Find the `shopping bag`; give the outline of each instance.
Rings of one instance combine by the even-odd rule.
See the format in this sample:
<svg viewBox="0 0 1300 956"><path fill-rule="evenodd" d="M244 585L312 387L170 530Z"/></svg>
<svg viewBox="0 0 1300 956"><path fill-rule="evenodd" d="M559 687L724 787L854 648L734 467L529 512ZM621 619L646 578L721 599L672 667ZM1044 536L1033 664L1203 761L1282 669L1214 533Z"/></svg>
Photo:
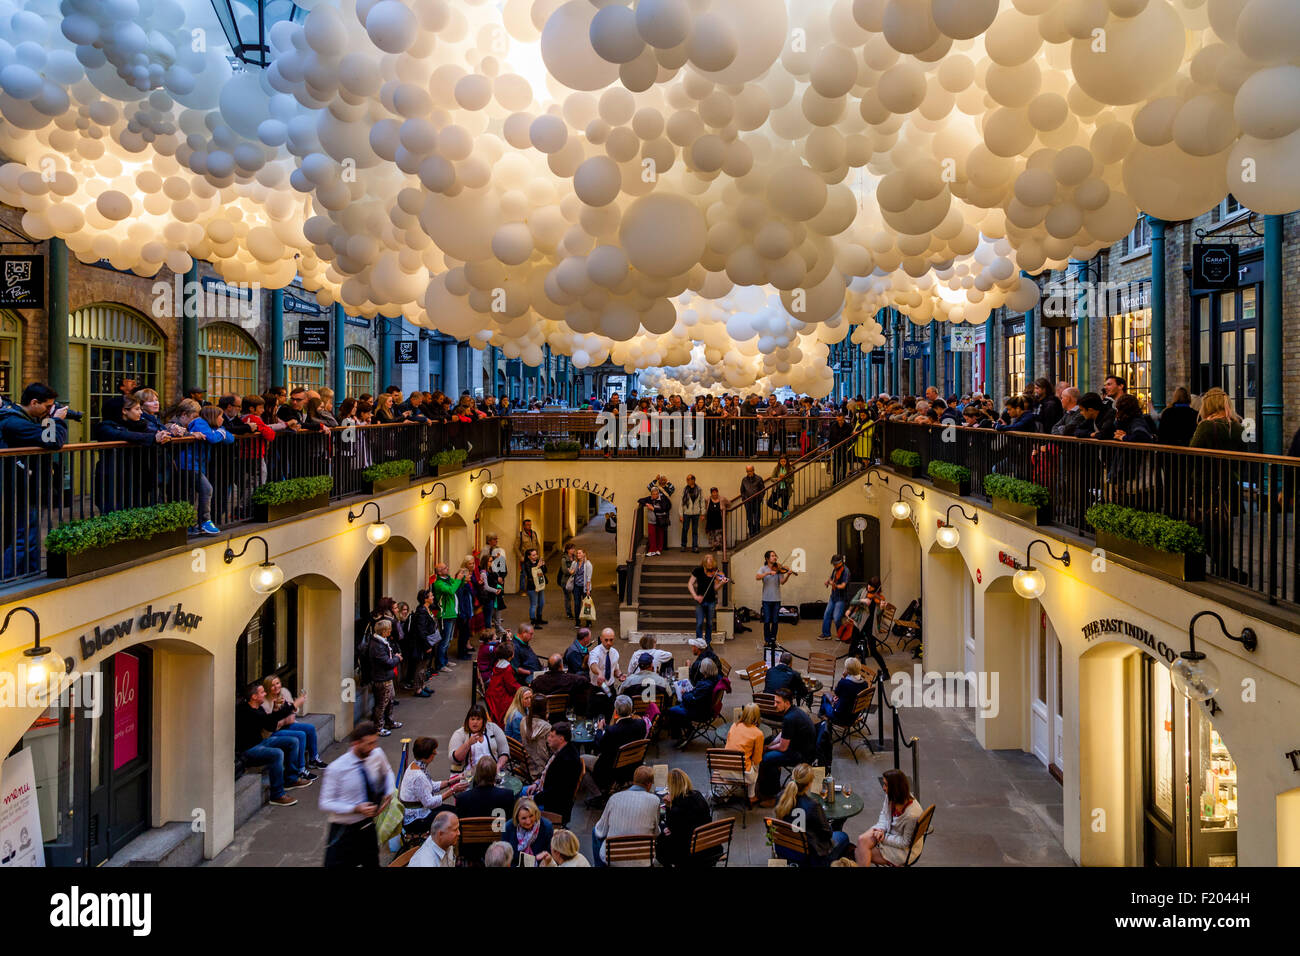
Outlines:
<svg viewBox="0 0 1300 956"><path fill-rule="evenodd" d="M589 626L594 625L596 618L594 603L590 595L586 595L583 599L580 610L579 619L580 624Z"/></svg>
<svg viewBox="0 0 1300 956"><path fill-rule="evenodd" d="M377 837L381 845L385 844L400 832L406 808L394 793L387 806L376 818L376 829Z"/></svg>

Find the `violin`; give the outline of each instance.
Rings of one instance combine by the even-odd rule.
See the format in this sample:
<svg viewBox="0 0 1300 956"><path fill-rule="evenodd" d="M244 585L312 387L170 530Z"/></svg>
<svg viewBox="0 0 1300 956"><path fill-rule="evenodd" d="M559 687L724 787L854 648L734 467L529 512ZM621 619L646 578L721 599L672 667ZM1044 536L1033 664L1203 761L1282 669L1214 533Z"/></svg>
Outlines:
<svg viewBox="0 0 1300 956"><path fill-rule="evenodd" d="M775 569L780 575L794 575L796 576L800 573L792 570L779 562L778 562Z"/></svg>

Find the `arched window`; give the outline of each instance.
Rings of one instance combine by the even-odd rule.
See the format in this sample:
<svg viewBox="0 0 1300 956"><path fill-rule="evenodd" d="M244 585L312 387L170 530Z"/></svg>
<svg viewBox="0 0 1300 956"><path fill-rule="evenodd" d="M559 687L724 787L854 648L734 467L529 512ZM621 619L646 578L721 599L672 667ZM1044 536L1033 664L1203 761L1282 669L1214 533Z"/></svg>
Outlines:
<svg viewBox="0 0 1300 956"><path fill-rule="evenodd" d="M102 405L105 400L118 394L118 383L121 378L130 377L158 393L165 409L174 396L165 389L162 375L164 338L161 332L141 313L119 304L107 303L87 306L69 315L69 342L70 379L74 394L65 400L89 414L83 428L102 417ZM85 441L88 434L70 426L70 441Z"/></svg>
<svg viewBox="0 0 1300 956"><path fill-rule="evenodd" d="M258 346L242 329L228 323L214 323L200 328L198 336L198 349L200 376L200 385L206 389L211 400L226 394L248 395L256 391L258 384Z"/></svg>
<svg viewBox="0 0 1300 956"><path fill-rule="evenodd" d="M18 317L8 312L0 312L0 399L18 402L23 385L21 368L22 348L22 323Z"/></svg>
<svg viewBox="0 0 1300 956"><path fill-rule="evenodd" d="M291 390L298 387L319 390L324 384L325 358L326 352L304 351L299 348L297 335L284 339L284 360L286 379L285 386Z"/></svg>
<svg viewBox="0 0 1300 956"><path fill-rule="evenodd" d="M367 393L373 394L375 390L374 379L375 366L374 359L366 349L356 345L348 345L344 351L346 387L345 394L335 397L340 401L345 397L355 397Z"/></svg>

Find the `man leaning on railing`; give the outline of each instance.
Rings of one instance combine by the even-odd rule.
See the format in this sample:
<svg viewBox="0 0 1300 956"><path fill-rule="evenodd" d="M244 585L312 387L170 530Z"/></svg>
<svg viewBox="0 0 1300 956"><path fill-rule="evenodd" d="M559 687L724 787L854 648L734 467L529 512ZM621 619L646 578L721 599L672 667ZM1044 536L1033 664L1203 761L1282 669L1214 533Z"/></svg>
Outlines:
<svg viewBox="0 0 1300 956"><path fill-rule="evenodd" d="M48 503L55 486L54 475L59 463L49 456L32 455L0 457L0 486L3 490L3 512L0 516L3 552L1 577L38 572L40 560L40 508ZM31 383L24 389L18 404L6 400L0 406L0 448L39 448L51 451L59 451L67 441L67 405L56 407L57 392L42 383Z"/></svg>

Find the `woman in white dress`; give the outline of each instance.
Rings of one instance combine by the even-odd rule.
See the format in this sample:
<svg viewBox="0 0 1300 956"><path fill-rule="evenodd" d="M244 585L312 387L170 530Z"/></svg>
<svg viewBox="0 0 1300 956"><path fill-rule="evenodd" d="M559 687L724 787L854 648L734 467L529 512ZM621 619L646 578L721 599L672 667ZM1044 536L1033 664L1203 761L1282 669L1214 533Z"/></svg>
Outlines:
<svg viewBox="0 0 1300 956"><path fill-rule="evenodd" d="M859 837L855 857L859 865L900 866L913 861L920 855L925 834L918 835L913 846L913 835L923 811L911 793L908 778L901 770L889 769L879 778L885 795L880 817L876 823Z"/></svg>

